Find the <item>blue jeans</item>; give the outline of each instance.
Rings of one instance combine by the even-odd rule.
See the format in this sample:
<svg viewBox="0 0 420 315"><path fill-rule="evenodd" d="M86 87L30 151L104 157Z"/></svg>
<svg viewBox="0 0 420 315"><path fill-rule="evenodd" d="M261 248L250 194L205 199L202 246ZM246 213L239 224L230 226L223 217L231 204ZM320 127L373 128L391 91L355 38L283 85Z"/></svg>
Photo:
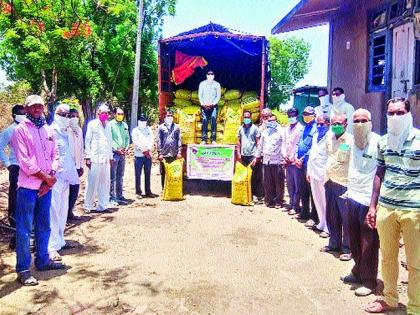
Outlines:
<svg viewBox="0 0 420 315"><path fill-rule="evenodd" d="M217 121L217 105L209 109L207 109L201 108L202 124L202 141L206 141L207 139L208 125L209 119L211 122L211 139L212 141L216 141Z"/></svg>
<svg viewBox="0 0 420 315"><path fill-rule="evenodd" d="M145 178L145 191L146 195L151 193L150 182L151 177L152 159L147 158L143 156L144 157L135 157L135 188L136 194L140 194L142 193L141 188L141 176L143 168L144 168Z"/></svg>
<svg viewBox="0 0 420 315"><path fill-rule="evenodd" d="M41 268L47 264L49 260L48 249L48 244L51 230L50 227L50 217L51 191L42 197L38 197L38 190L34 190L23 188L19 188L17 191L16 218L16 254L17 258L16 271L19 272L29 270L31 264L30 241L30 237L33 224L34 223L36 248L35 265L38 269Z"/></svg>
<svg viewBox="0 0 420 315"><path fill-rule="evenodd" d="M111 185L110 192L111 198L115 199L119 199L123 197L123 178L125 170L125 156L120 154L114 153L113 157L114 161L111 167Z"/></svg>

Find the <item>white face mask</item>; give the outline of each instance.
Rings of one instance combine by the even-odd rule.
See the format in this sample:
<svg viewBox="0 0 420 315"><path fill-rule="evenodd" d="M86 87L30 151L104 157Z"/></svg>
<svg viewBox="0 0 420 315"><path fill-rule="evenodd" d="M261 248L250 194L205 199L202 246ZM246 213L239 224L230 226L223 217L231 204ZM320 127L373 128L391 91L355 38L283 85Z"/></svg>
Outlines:
<svg viewBox="0 0 420 315"><path fill-rule="evenodd" d="M60 116L56 114L55 113L54 119L55 123L59 126L60 129L65 129L69 127L70 123L70 118Z"/></svg>
<svg viewBox="0 0 420 315"><path fill-rule="evenodd" d="M210 83L211 82L214 80L214 75L207 75L207 79Z"/></svg>
<svg viewBox="0 0 420 315"><path fill-rule="evenodd" d="M26 117L26 115L15 115L15 119L14 117L15 122L19 123L23 121Z"/></svg>
<svg viewBox="0 0 420 315"><path fill-rule="evenodd" d="M388 140L388 145L391 150L398 152L400 152L405 141L410 131L413 127L413 118L411 112L409 112L404 115L400 116L395 115L391 116L387 116Z"/></svg>
<svg viewBox="0 0 420 315"><path fill-rule="evenodd" d="M328 105L329 101L329 96L327 95L321 97L319 97L320 105L320 106L324 106Z"/></svg>
<svg viewBox="0 0 420 315"><path fill-rule="evenodd" d="M167 126L171 126L173 122L173 117L165 117L164 121Z"/></svg>
<svg viewBox="0 0 420 315"><path fill-rule="evenodd" d="M360 149L365 149L368 144L372 128L372 124L369 120L369 122L363 123L354 123L353 126L353 133L355 145Z"/></svg>
<svg viewBox="0 0 420 315"><path fill-rule="evenodd" d="M140 121L139 119L138 123L138 127L141 129L143 129L147 127L147 121Z"/></svg>
<svg viewBox="0 0 420 315"><path fill-rule="evenodd" d="M341 94L340 96L334 96L333 94L332 98L333 102L334 105L338 105L344 102L345 100L345 94Z"/></svg>
<svg viewBox="0 0 420 315"><path fill-rule="evenodd" d="M75 128L79 127L78 122L79 124L79 118L77 117L74 117L70 118L70 126L71 128Z"/></svg>

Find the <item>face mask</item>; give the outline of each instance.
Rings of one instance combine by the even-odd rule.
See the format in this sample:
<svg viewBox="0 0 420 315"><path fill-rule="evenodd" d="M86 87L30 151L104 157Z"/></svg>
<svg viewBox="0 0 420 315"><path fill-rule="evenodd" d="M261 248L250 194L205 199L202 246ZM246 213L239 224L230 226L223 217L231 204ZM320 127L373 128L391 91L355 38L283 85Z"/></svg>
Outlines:
<svg viewBox="0 0 420 315"><path fill-rule="evenodd" d="M329 101L329 97L328 95L324 95L326 96L319 97L320 105L321 106L323 107L328 105Z"/></svg>
<svg viewBox="0 0 420 315"><path fill-rule="evenodd" d="M343 125L332 125L331 128L332 132L337 136L338 136L342 135L345 131L345 129Z"/></svg>
<svg viewBox="0 0 420 315"><path fill-rule="evenodd" d="M74 117L70 118L70 127L72 128L76 128L80 125L78 125L79 121L79 118L77 117Z"/></svg>
<svg viewBox="0 0 420 315"><path fill-rule="evenodd" d="M252 122L250 118L244 118L243 121L244 124L247 125L251 124L251 122Z"/></svg>
<svg viewBox="0 0 420 315"><path fill-rule="evenodd" d="M303 116L303 119L306 124L310 124L313 120L314 122L315 117L312 115L308 116Z"/></svg>
<svg viewBox="0 0 420 315"><path fill-rule="evenodd" d="M277 125L278 124L274 121L268 121L267 123L267 127L271 129L275 129Z"/></svg>
<svg viewBox="0 0 420 315"><path fill-rule="evenodd" d="M60 115L55 114L54 119L55 123L59 126L60 129L65 129L69 127L70 123L70 119L66 117L58 116Z"/></svg>
<svg viewBox="0 0 420 315"><path fill-rule="evenodd" d="M214 75L207 75L207 80L211 82L214 80Z"/></svg>
<svg viewBox="0 0 420 315"><path fill-rule="evenodd" d="M19 123L23 121L26 117L26 115L15 115L14 121L17 123Z"/></svg>
<svg viewBox="0 0 420 315"><path fill-rule="evenodd" d="M344 102L345 100L345 94L341 94L340 96L334 96L333 94L332 98L333 102L334 105L338 105Z"/></svg>
<svg viewBox="0 0 420 315"><path fill-rule="evenodd" d="M103 122L107 121L109 117L108 113L100 113L98 116L99 120L102 122Z"/></svg>
<svg viewBox="0 0 420 315"><path fill-rule="evenodd" d="M147 122L145 121L140 121L139 119L138 123L138 127L141 129L143 129L147 127Z"/></svg>
<svg viewBox="0 0 420 315"><path fill-rule="evenodd" d="M368 145L369 139L370 134L372 129L372 124L369 120L369 122L361 123L354 123L353 126L353 130L354 142L356 146L360 149L364 149Z"/></svg>
<svg viewBox="0 0 420 315"><path fill-rule="evenodd" d="M171 126L173 122L173 117L169 116L171 117L165 117L164 121L167 126Z"/></svg>
<svg viewBox="0 0 420 315"><path fill-rule="evenodd" d="M388 138L387 143L390 150L395 151L400 153L403 147L403 145L410 131L413 127L413 118L411 112L408 112L407 114L400 116L395 115L387 117L388 134Z"/></svg>
<svg viewBox="0 0 420 315"><path fill-rule="evenodd" d="M124 115L122 114L118 114L116 115L116 119L118 122L122 122L124 119Z"/></svg>
<svg viewBox="0 0 420 315"><path fill-rule="evenodd" d="M321 126L317 126L318 136L318 141L321 140L328 131L329 130L329 126L327 125L323 125Z"/></svg>
<svg viewBox="0 0 420 315"><path fill-rule="evenodd" d="M297 117L289 117L288 120L289 124L293 125L293 124L297 123Z"/></svg>
<svg viewBox="0 0 420 315"><path fill-rule="evenodd" d="M400 116L395 115L391 116L387 116L387 123L388 133L390 133L394 135L399 135L403 132L406 127L407 122L410 120L409 117L410 116L412 120L411 113L407 113L407 114Z"/></svg>

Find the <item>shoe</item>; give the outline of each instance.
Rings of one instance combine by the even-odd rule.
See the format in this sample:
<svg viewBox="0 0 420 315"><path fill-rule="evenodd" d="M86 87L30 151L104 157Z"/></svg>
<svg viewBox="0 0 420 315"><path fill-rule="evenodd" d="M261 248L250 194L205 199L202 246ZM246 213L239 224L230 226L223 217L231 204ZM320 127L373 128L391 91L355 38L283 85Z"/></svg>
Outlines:
<svg viewBox="0 0 420 315"><path fill-rule="evenodd" d="M127 199L123 196L119 198L118 197L118 201L123 201L128 203L131 201Z"/></svg>
<svg viewBox="0 0 420 315"><path fill-rule="evenodd" d="M350 284L360 284L361 282L359 278L352 273L350 273L350 274L343 277L339 277L341 278L339 279L345 283Z"/></svg>
<svg viewBox="0 0 420 315"><path fill-rule="evenodd" d="M109 204L114 207L116 207L120 205L118 201L115 199L110 199L110 200ZM99 208L98 211L100 211Z"/></svg>
<svg viewBox="0 0 420 315"><path fill-rule="evenodd" d="M158 195L151 192L147 193L146 193L145 197L150 198L157 198L158 196Z"/></svg>
<svg viewBox="0 0 420 315"><path fill-rule="evenodd" d="M200 145L206 145L206 141L202 140L204 141L201 141Z"/></svg>
<svg viewBox="0 0 420 315"><path fill-rule="evenodd" d="M216 141L212 141L211 144L213 145L217 145Z"/></svg>
<svg viewBox="0 0 420 315"><path fill-rule="evenodd" d="M344 253L340 255L339 260L342 261L349 261L353 258L352 257L351 253Z"/></svg>
<svg viewBox="0 0 420 315"><path fill-rule="evenodd" d="M275 205L275 209L282 209L283 207L283 205Z"/></svg>
<svg viewBox="0 0 420 315"><path fill-rule="evenodd" d="M273 204L267 204L265 205L269 208L275 208L275 205Z"/></svg>
<svg viewBox="0 0 420 315"><path fill-rule="evenodd" d="M363 297L368 296L373 293L373 290L369 288L363 286L358 288L355 291L355 295L361 297Z"/></svg>
<svg viewBox="0 0 420 315"><path fill-rule="evenodd" d="M139 194L136 193L137 200L138 199L142 199L143 197L141 193Z"/></svg>
<svg viewBox="0 0 420 315"><path fill-rule="evenodd" d="M288 215L295 215L298 213L293 209L291 209L288 213Z"/></svg>
<svg viewBox="0 0 420 315"><path fill-rule="evenodd" d="M312 228L317 224L311 219L307 221L304 225L304 226L310 228Z"/></svg>
<svg viewBox="0 0 420 315"><path fill-rule="evenodd" d="M36 267L38 271L56 270L61 270L65 269L65 265L64 264L55 262L51 260L49 260L46 265L45 265L41 267Z"/></svg>
<svg viewBox="0 0 420 315"><path fill-rule="evenodd" d="M325 246L321 248L320 251L323 252L328 252L326 253L333 252L338 252L341 250L339 249L332 248L328 246Z"/></svg>
<svg viewBox="0 0 420 315"><path fill-rule="evenodd" d="M18 273L18 277L17 280L24 286L33 286L38 285L38 281L31 275L30 271L24 271Z"/></svg>
<svg viewBox="0 0 420 315"><path fill-rule="evenodd" d="M49 259L55 262L62 261L62 257L61 256L57 251L52 251L54 252L50 252L49 255Z"/></svg>
<svg viewBox="0 0 420 315"><path fill-rule="evenodd" d="M298 220L302 219L301 215L302 214L298 213L294 215L293 214L292 219L294 219Z"/></svg>
<svg viewBox="0 0 420 315"><path fill-rule="evenodd" d="M329 238L329 233L328 233L324 231L323 231L318 235L322 238Z"/></svg>
<svg viewBox="0 0 420 315"><path fill-rule="evenodd" d="M118 205L127 205L130 203L128 201L124 200L126 198L122 199L118 199L117 201Z"/></svg>

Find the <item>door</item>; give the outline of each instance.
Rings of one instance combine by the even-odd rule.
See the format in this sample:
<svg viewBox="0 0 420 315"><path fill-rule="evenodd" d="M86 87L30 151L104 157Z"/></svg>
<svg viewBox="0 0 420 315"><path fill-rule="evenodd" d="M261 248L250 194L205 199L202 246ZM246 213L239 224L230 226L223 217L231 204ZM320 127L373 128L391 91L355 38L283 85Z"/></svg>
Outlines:
<svg viewBox="0 0 420 315"><path fill-rule="evenodd" d="M414 54L415 50L414 27L412 22L393 28L393 41L392 74L392 97L408 97L408 93L413 86L414 74Z"/></svg>

